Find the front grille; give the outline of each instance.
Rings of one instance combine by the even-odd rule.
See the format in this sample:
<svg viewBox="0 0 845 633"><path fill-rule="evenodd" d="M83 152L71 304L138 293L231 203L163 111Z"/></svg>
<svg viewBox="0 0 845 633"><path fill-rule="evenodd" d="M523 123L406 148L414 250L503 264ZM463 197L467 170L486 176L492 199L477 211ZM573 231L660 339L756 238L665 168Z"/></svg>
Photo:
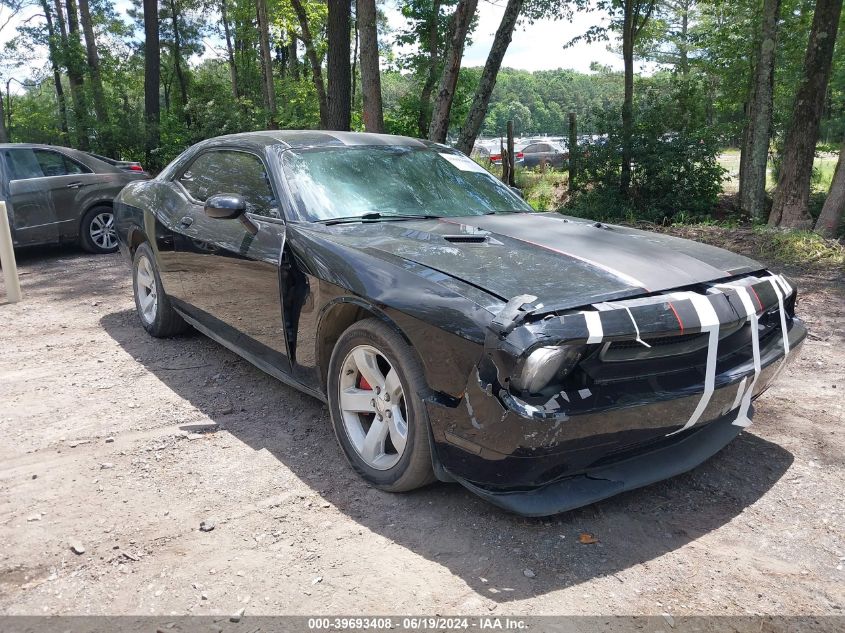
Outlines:
<svg viewBox="0 0 845 633"><path fill-rule="evenodd" d="M709 335L705 333L659 337L642 339L648 346L644 345L638 341L630 341L610 342L605 344L600 353L600 358L604 363L613 362L646 361L670 357L687 355L707 349L709 339ZM742 329L743 324L738 324L729 328L724 328L719 332L720 343Z"/></svg>
<svg viewBox="0 0 845 633"><path fill-rule="evenodd" d="M612 383L647 377L678 373L704 367L707 359L708 333L643 339L653 347L646 347L636 341L605 343L597 353L581 362L580 366L594 383ZM720 333L718 349L718 372L741 364L752 358L752 341L750 324L746 322L729 328L724 328ZM780 333L780 316L759 321L758 333L761 347L772 336Z"/></svg>

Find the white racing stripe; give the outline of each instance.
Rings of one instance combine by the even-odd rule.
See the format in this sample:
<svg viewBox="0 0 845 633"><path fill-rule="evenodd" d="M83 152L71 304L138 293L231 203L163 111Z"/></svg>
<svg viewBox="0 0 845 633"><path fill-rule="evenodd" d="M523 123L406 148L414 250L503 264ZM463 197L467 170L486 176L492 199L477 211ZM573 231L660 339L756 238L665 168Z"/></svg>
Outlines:
<svg viewBox="0 0 845 633"><path fill-rule="evenodd" d="M701 417L709 403L715 388L715 377L720 325L718 316L710 301L705 296L691 292L673 293L673 298L689 300L696 312L700 322L701 332L707 332L709 336L704 391L698 404L688 420L682 428L666 435L673 435L692 427Z"/></svg>
<svg viewBox="0 0 845 633"><path fill-rule="evenodd" d="M598 312L592 311L588 312L582 312L585 319L589 334L587 342L589 344L598 343L603 340L603 329Z"/></svg>

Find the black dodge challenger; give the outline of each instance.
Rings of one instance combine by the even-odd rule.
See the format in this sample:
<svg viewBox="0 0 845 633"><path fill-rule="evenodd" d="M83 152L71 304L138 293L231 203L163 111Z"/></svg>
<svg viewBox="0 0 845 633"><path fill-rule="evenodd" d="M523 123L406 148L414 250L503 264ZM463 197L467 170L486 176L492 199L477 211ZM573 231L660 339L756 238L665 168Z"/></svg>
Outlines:
<svg viewBox="0 0 845 633"><path fill-rule="evenodd" d="M695 242L532 210L516 193L460 153L441 145L402 137L337 132L275 131L239 134L207 140L187 150L153 180L128 184L115 203L120 250L132 260L136 307L143 326L152 336L167 337L193 326L277 378L328 403L335 434L352 468L369 483L387 491L408 491L436 480L456 481L498 506L521 514L539 516L564 511L689 470L718 451L751 422L753 401L766 389L807 335L795 313L795 284L750 259Z"/></svg>

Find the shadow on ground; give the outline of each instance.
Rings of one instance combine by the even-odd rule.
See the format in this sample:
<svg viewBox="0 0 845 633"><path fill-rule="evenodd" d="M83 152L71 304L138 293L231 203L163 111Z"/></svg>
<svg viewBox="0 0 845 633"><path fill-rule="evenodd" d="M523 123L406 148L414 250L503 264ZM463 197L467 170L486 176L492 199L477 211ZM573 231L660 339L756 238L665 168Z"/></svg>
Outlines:
<svg viewBox="0 0 845 633"><path fill-rule="evenodd" d="M131 310L106 314L99 322L113 339L173 391L209 416L224 430L257 451L265 448L292 472L358 524L444 567L465 581L475 592L498 602L522 599L611 575L667 554L721 527L763 496L791 465L793 457L786 449L745 432L713 459L688 474L549 519L526 519L504 513L473 496L457 485L439 484L411 494L393 495L368 488L349 470L334 439L325 406L262 373L224 348L197 334L170 340L155 340L146 334ZM593 532L600 541L593 546L577 543L581 531Z"/></svg>

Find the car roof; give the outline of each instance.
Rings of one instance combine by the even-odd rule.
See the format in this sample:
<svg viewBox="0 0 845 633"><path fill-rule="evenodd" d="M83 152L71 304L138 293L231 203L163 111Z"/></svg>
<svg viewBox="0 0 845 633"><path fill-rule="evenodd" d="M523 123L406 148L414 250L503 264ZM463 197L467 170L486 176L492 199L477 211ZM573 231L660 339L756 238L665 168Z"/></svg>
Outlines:
<svg viewBox="0 0 845 633"><path fill-rule="evenodd" d="M269 130L265 131L246 132L216 137L203 141L202 145L246 145L258 147L265 147L271 145L283 145L290 148L358 146L389 145L398 145L412 147L430 147L439 145L431 142L404 136L355 132L312 130Z"/></svg>
<svg viewBox="0 0 845 633"><path fill-rule="evenodd" d="M8 149L40 149L58 151L65 154L75 160L82 163L97 172L104 172L109 173L113 171L120 171L118 168L102 160L98 157L88 152L64 146L59 146L37 143L0 143L0 151Z"/></svg>
<svg viewBox="0 0 845 633"><path fill-rule="evenodd" d="M53 149L74 151L72 149L64 146L57 146L40 143L0 143L0 149Z"/></svg>

